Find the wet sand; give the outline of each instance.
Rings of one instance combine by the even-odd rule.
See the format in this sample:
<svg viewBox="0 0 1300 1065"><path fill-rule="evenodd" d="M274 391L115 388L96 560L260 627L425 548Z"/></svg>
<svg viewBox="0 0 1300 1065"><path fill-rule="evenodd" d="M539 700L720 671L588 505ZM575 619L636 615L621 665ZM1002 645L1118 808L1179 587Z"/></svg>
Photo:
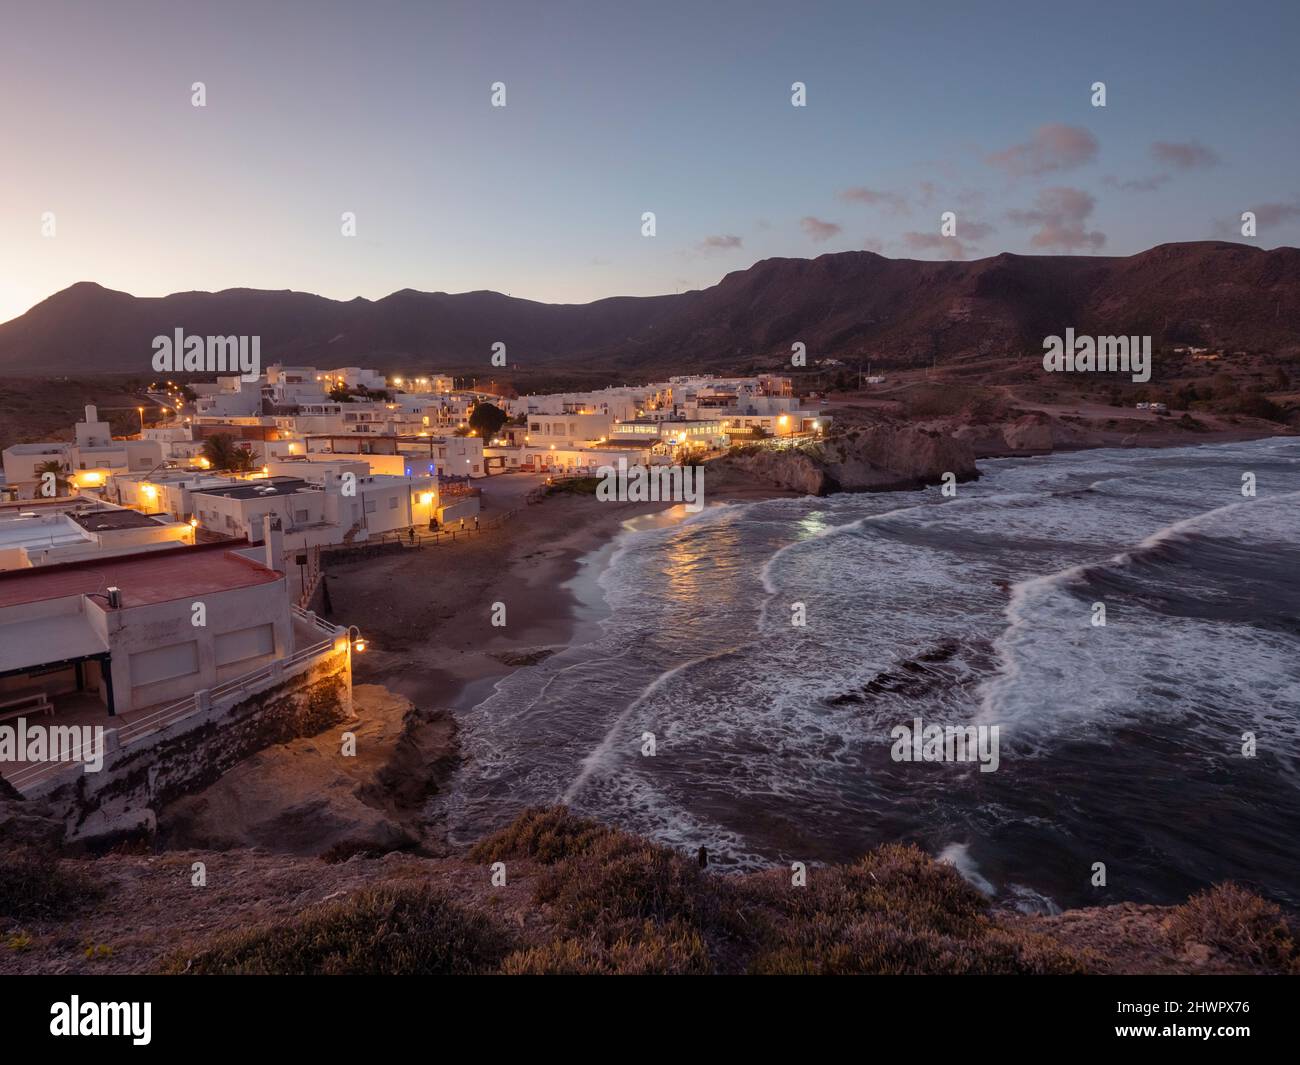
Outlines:
<svg viewBox="0 0 1300 1065"><path fill-rule="evenodd" d="M599 549L609 546L628 520L671 508L666 504L600 502L592 497L560 494L526 507L501 525L457 542L349 561L329 560L326 569L334 621L357 625L368 641L367 651L355 657L354 681L381 684L424 709L458 709L470 707L489 693L493 684L513 670L569 646L580 623L593 620L592 594L580 594L574 582L593 581L609 556ZM504 610L504 625L492 624Z"/></svg>

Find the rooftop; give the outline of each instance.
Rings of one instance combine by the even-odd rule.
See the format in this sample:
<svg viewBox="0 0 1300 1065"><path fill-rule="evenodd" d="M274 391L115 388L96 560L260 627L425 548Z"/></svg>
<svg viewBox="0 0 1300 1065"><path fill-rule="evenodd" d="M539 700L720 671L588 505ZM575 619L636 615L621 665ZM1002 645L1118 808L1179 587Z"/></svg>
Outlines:
<svg viewBox="0 0 1300 1065"><path fill-rule="evenodd" d="M95 532L133 528L156 527L159 523L153 518L136 511L103 509L69 513L68 518L86 531Z"/></svg>
<svg viewBox="0 0 1300 1065"><path fill-rule="evenodd" d="M265 584L282 579L280 574L231 550L229 544L213 544L156 551L148 554L47 566L0 573L0 609L30 603L85 594L103 594L110 586L121 588L123 607L136 607Z"/></svg>
<svg viewBox="0 0 1300 1065"><path fill-rule="evenodd" d="M303 479L294 477L278 476L230 485L205 488L195 494L213 495L237 499L247 499L264 498L277 495L290 495L303 490L316 490L317 486L311 485Z"/></svg>

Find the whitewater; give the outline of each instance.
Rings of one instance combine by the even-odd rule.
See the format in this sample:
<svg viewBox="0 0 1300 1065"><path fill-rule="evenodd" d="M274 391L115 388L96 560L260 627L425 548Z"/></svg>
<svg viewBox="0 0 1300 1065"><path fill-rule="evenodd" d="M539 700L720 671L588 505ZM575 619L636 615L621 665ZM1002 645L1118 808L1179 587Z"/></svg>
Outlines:
<svg viewBox="0 0 1300 1065"><path fill-rule="evenodd" d="M1213 881L1235 879L1300 904L1300 486L1300 440L1283 439L1163 450L1102 450L980 463L984 476L945 499L938 490L738 503L627 531L598 559L599 585L583 637L561 653L511 674L461 719L466 767L444 804L454 840L473 840L531 804L565 802L577 811L736 868L852 860L881 841L910 840L954 864L986 893L1029 911L1133 899L1169 902ZM896 763L889 758L891 727L919 718L944 724L997 724L1003 745L997 772L981 774L968 765ZM1241 496L1242 473L1255 474L1257 496ZM1106 887L1093 886L1095 863L1106 865ZM800 603L807 625L791 625Z"/></svg>

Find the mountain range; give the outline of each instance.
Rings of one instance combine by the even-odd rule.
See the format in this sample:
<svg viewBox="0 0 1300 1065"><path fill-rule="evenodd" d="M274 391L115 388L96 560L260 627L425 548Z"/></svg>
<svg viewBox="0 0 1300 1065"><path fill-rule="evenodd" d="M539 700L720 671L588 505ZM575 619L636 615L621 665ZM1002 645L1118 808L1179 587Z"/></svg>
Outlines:
<svg viewBox="0 0 1300 1065"><path fill-rule="evenodd" d="M1267 250L1222 241L1163 244L1131 256L1025 256L1006 253L975 261L894 260L866 251L826 254L813 259L771 258L727 275L710 288L671 295L608 298L585 304L544 304L484 290L455 294L404 289L378 300L337 301L303 292L239 289L140 298L86 281L69 286L0 327L0 374L151 373L152 338L182 328L188 334L261 336L262 365L275 361L329 368L352 365L398 370L487 370L494 342L507 344L507 366L682 371L788 359L792 343L803 342L810 362L823 357L914 364L974 353L1041 352L1043 338L1072 326L1079 335L1151 335L1154 342L1279 351L1300 349L1300 248Z"/></svg>

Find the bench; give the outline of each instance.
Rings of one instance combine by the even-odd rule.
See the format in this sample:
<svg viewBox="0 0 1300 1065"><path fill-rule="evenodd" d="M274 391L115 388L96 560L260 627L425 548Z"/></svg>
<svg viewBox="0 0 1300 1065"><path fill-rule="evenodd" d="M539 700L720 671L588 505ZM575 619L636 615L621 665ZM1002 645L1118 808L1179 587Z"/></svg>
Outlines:
<svg viewBox="0 0 1300 1065"><path fill-rule="evenodd" d="M8 693L7 697L0 700L0 721L19 718L31 713L41 713L49 715L54 714L54 707L47 694L43 691L36 690L19 693Z"/></svg>

